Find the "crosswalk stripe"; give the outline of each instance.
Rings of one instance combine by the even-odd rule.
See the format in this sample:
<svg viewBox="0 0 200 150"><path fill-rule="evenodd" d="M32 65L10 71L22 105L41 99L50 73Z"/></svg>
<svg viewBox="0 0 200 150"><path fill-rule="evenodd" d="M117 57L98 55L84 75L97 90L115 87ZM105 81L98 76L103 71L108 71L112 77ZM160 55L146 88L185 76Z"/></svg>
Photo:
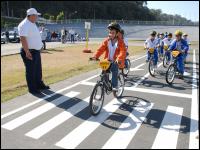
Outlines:
<svg viewBox="0 0 200 150"><path fill-rule="evenodd" d="M163 120L159 129L156 137L153 144L152 149L176 149L177 142L179 133L180 126L183 110L183 108L172 106L168 106L168 107Z"/></svg>
<svg viewBox="0 0 200 150"><path fill-rule="evenodd" d="M33 110L13 120L1 126L4 128L10 130L12 130L27 122L44 113L55 107L64 102L78 95L79 93L80 92L76 92L72 91L68 93L63 96L56 99Z"/></svg>
<svg viewBox="0 0 200 150"><path fill-rule="evenodd" d="M199 121L199 116L198 112L199 108L198 109L199 104L198 93L197 76L196 67L196 63L195 48L193 51L193 78L192 83L193 81L192 88L192 94L191 111L191 115L190 130L189 147L189 149L199 149L199 123L198 125Z"/></svg>
<svg viewBox="0 0 200 150"><path fill-rule="evenodd" d="M62 112L51 119L44 123L32 130L25 134L27 136L31 137L35 139L39 139L39 138L53 129L62 123L70 118L74 115L82 110L88 106L89 100L90 97L87 97L87 98L75 105L67 110L63 112Z"/></svg>
<svg viewBox="0 0 200 150"><path fill-rule="evenodd" d="M73 84L57 91L56 91L53 93L49 95L47 95L44 97L36 100L30 103L20 107L16 109L2 115L1 114L1 119L2 119L18 112L29 107L38 103L44 100L57 94L69 89L74 87L80 84L81 82L90 80L99 76L100 75L96 75L92 76L86 79Z"/></svg>
<svg viewBox="0 0 200 150"><path fill-rule="evenodd" d="M127 122L135 121L134 122L136 123L136 127L130 130L117 130L105 144L102 148L103 149L123 149L127 148L128 145L139 129L142 124L142 123L145 119L146 115L148 114L150 110L153 106L155 104L151 103L147 108L144 103L144 105L146 107L135 107L133 110L126 119L120 126L119 129L125 128ZM140 115L139 117L137 114L138 112ZM143 102L145 103L147 102Z"/></svg>
<svg viewBox="0 0 200 150"><path fill-rule="evenodd" d="M105 121L107 117L109 117L112 113L112 112L116 111L119 107L119 101L115 98L104 107L103 108L101 112L98 116L92 116L87 120L85 121L76 128L55 144L55 145L63 148L72 149L76 147L88 136L100 125ZM122 101L125 101L125 99L122 99Z"/></svg>

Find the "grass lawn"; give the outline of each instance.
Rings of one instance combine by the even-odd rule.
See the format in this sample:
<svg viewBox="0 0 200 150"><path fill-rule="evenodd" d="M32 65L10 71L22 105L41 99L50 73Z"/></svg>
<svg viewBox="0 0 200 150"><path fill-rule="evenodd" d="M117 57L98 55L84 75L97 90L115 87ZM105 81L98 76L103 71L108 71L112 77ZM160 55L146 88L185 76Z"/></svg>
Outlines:
<svg viewBox="0 0 200 150"><path fill-rule="evenodd" d="M71 77L88 71L93 70L98 68L98 64L89 63L88 58L94 54L92 53L83 53L84 45L76 45L68 47L67 48L67 44L66 47L51 49L46 50L41 53L42 60L43 74L43 79L46 84L51 84ZM4 102L13 98L27 93L27 87L25 77L25 68L22 60L20 54L15 54L17 55L3 56L1 58L1 102ZM143 47L139 46L129 46L129 52L131 56L144 52ZM93 52L99 47L99 44L90 44L89 47Z"/></svg>

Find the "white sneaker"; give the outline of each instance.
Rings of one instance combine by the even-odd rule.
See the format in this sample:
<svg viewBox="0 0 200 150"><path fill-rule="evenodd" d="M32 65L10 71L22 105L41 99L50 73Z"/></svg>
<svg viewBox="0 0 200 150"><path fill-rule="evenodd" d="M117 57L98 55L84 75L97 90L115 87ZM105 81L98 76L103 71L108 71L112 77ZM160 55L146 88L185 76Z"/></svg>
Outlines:
<svg viewBox="0 0 200 150"><path fill-rule="evenodd" d="M112 90L117 92L118 90L118 88L112 88Z"/></svg>

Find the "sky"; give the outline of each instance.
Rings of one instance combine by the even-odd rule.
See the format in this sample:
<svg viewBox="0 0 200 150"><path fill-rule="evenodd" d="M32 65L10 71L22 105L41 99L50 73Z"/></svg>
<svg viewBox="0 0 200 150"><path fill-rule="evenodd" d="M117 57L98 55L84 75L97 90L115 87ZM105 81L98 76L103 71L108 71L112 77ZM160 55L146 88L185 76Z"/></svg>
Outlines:
<svg viewBox="0 0 200 150"><path fill-rule="evenodd" d="M161 9L163 13L170 14L178 14L184 17L193 21L199 21L199 1L147 1L147 7L151 9Z"/></svg>

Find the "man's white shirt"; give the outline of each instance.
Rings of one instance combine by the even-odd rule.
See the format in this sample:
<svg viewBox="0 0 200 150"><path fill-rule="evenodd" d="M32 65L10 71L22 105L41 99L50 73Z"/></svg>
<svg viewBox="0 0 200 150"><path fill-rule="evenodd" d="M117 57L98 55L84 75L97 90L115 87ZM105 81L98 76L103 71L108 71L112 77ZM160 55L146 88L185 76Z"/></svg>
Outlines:
<svg viewBox="0 0 200 150"><path fill-rule="evenodd" d="M41 49L43 45L40 33L38 28L35 23L33 23L26 18L18 25L18 30L19 36L23 36L26 37L27 42L28 44L28 48L30 49L41 50Z"/></svg>

